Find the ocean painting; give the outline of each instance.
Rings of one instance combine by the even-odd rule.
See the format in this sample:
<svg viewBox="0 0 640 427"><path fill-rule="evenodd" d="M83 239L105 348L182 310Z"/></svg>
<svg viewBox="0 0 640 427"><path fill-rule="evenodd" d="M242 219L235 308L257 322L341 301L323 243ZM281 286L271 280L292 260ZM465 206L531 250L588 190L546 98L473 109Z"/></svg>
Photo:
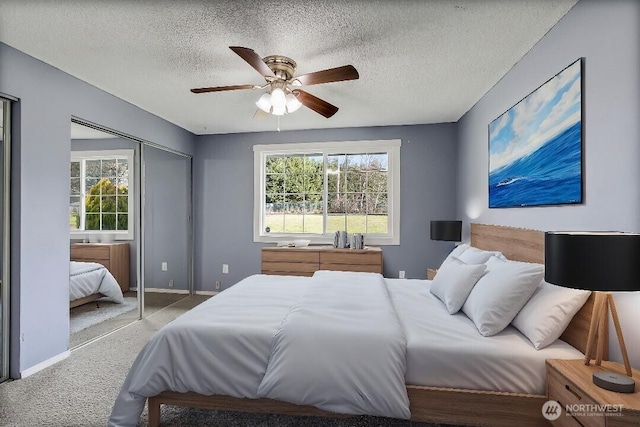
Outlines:
<svg viewBox="0 0 640 427"><path fill-rule="evenodd" d="M495 208L582 203L582 85L581 78L582 60L579 59L570 65L489 124L489 208Z"/></svg>

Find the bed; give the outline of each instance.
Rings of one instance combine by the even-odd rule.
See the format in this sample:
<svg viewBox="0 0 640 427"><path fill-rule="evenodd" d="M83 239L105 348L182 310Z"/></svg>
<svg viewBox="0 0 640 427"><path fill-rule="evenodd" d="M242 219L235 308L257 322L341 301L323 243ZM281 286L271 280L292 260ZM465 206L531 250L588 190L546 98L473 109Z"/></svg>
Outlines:
<svg viewBox="0 0 640 427"><path fill-rule="evenodd" d="M69 291L70 309L96 300L105 297L116 303L122 303L124 299L120 286L109 270L99 263L89 262L70 261Z"/></svg>
<svg viewBox="0 0 640 427"><path fill-rule="evenodd" d="M544 358L582 358L593 303L592 296L575 316L560 339L539 352L525 349L531 345L511 327L490 338L480 337L463 314L449 317L428 290L429 281L400 281L363 277L366 273L359 273L356 281L376 290L377 297L363 301L354 317L342 308L358 305L357 286L338 299L331 297L331 284L344 280L330 272L321 272L317 278L306 278L256 276L235 286L197 307L162 329L138 355L116 401L109 425L135 425L148 396L149 426L159 425L160 404L180 405L214 409L304 415L326 415L366 413L425 422L473 425L548 425L540 410L545 401ZM305 383L324 382L326 378L308 377L304 369L280 377L284 366L304 365L304 360L314 354L324 354L325 349L312 347L320 342L326 348L342 347L334 336L322 337L330 320L323 317L320 328L313 329L313 323L304 323L307 313L314 311L321 313L331 312L356 331L354 341L365 337L365 354L385 354L384 359L337 351L342 363L328 362L324 368L337 383L359 369L357 362L380 364L379 372L367 379L355 378L357 385L339 384L314 396ZM420 316L422 310L440 310L438 323L455 318L461 334L476 341L471 349L481 345L484 340L526 355L516 365L507 358L495 360L475 353L477 371L458 370L462 376L441 375L437 372L454 372L462 360L443 352L426 364L424 355L436 351L435 347L419 348L425 341L412 338L421 333L419 325L414 327L412 317ZM543 254L543 232L472 224L471 243L473 247L502 252L511 260L541 263ZM382 347L368 340L371 331L380 329L389 336L400 335L399 343ZM343 400L331 401L336 396L357 394L373 406L345 406ZM381 320L368 330L354 329L357 322L378 322L367 313L373 305ZM212 339L226 331L231 334L218 347ZM390 395L376 396L372 389L381 383ZM287 327L290 319L302 318L304 327ZM383 306L386 297L393 307L403 308L390 313ZM383 401L390 405L379 413L375 409ZM310 304L297 311L299 302L311 299ZM165 362L159 356L164 351L172 354ZM291 349L294 342L300 342L303 349ZM316 306L316 301L328 301L329 306ZM444 340L436 337L426 341L437 343ZM521 373L532 370L523 381ZM364 367L364 373L378 370ZM485 380L477 382L483 371ZM183 366L176 361L191 361ZM494 380L505 371L502 380Z"/></svg>

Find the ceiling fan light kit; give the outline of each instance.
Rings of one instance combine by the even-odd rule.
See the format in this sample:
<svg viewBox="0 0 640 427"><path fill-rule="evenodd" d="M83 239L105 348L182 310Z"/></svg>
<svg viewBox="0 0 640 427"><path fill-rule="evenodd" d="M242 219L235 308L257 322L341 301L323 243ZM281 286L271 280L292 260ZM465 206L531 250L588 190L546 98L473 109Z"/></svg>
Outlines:
<svg viewBox="0 0 640 427"><path fill-rule="evenodd" d="M278 55L273 55L262 58L251 49L237 46L229 47L264 77L266 81L266 85L242 85L224 86L190 89L194 93L202 93L244 89L261 89L269 87L270 91L262 95L256 103L257 107L266 113L278 116L297 111L303 105L327 118L332 117L339 108L298 88L304 85L310 85L358 79L359 75L356 69L351 65L329 69L294 77L297 66L296 62L290 58Z"/></svg>

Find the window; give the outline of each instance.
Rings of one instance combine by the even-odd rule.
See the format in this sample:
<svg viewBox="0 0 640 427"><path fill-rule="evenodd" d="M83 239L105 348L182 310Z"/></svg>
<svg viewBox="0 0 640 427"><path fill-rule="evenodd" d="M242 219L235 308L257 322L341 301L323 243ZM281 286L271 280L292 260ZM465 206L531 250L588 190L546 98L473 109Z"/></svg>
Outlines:
<svg viewBox="0 0 640 427"><path fill-rule="evenodd" d="M69 222L72 236L80 238L89 235L108 235L113 238L128 239L133 239L133 202L130 192L133 187L133 150L106 150L104 151L75 151L71 153L70 174L70 197Z"/></svg>
<svg viewBox="0 0 640 427"><path fill-rule="evenodd" d="M334 231L345 230L349 233L365 233L367 244L399 244L400 190L400 140L261 145L254 146L255 195L254 208L254 242L269 242L290 241L297 238L311 239L313 243L332 243Z"/></svg>

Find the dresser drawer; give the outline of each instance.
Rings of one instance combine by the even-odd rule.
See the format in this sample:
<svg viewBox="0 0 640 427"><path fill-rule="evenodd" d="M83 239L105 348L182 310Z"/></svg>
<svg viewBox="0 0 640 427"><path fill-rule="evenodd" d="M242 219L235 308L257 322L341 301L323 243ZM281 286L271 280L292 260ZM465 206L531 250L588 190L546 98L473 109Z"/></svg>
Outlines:
<svg viewBox="0 0 640 427"><path fill-rule="evenodd" d="M321 267L325 264L330 265L330 264L371 265L381 265L381 252L358 251L350 252L346 250L341 252L333 252L329 251L320 253L320 261Z"/></svg>
<svg viewBox="0 0 640 427"><path fill-rule="evenodd" d="M563 415L557 420L553 421L553 426L563 426L580 425L586 427L605 427L605 416L595 416L592 414L582 414L578 411L570 416L564 412L567 405L590 405L585 411L589 411L596 406L596 402L580 390L571 382L551 368L547 377L548 383L548 396L550 400L558 401L562 407ZM579 421L571 425L571 421Z"/></svg>
<svg viewBox="0 0 640 427"><path fill-rule="evenodd" d="M306 250L280 249L269 250L263 249L262 254L262 262L265 263L281 262L296 263L313 263L317 265L319 261L319 255L318 251Z"/></svg>
<svg viewBox="0 0 640 427"><path fill-rule="evenodd" d="M110 260L110 248L107 246L79 245L71 245L71 259L80 260L90 260L93 262L98 262L98 260Z"/></svg>

